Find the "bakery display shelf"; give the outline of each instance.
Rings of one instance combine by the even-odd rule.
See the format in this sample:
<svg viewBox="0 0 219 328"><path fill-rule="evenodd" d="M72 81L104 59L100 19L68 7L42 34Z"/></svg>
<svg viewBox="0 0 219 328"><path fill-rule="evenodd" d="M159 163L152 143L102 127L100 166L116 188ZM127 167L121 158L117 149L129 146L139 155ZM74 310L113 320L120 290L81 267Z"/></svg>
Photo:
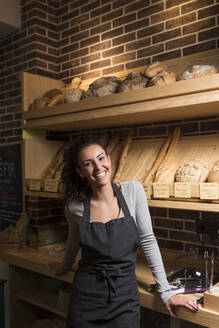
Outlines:
<svg viewBox="0 0 219 328"><path fill-rule="evenodd" d="M64 318L66 318L66 313L58 308L57 306L58 294L57 294L53 292L49 292L44 290L40 290L39 288L28 288L28 289L18 292L14 295L16 298L31 304L49 311L58 315Z"/></svg>
<svg viewBox="0 0 219 328"><path fill-rule="evenodd" d="M25 191L25 195L28 196L35 197L50 198L54 198L59 199L60 197L61 196L57 193L52 192L36 191Z"/></svg>
<svg viewBox="0 0 219 328"><path fill-rule="evenodd" d="M181 200L177 200L176 198L171 199L173 200L167 199L152 199L148 200L148 203L149 207L154 207L171 208L175 209L192 210L200 211L215 212L219 212L219 203L216 203L216 201L206 202L200 202L200 200L189 200L185 201Z"/></svg>
<svg viewBox="0 0 219 328"><path fill-rule="evenodd" d="M122 93L114 94L109 96L86 99L75 103L58 105L50 108L30 111L23 110L23 128L28 129L53 130L56 131L69 131L111 127L115 126L128 125L156 122L199 118L219 115L219 73L191 80L180 81L167 85L149 87L144 89L135 90L128 93Z"/></svg>

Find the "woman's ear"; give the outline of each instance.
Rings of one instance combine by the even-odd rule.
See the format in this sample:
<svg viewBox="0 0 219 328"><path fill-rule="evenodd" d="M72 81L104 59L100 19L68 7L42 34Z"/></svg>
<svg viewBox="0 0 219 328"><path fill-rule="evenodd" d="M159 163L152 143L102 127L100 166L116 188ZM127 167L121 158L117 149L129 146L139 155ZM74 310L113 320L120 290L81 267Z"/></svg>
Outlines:
<svg viewBox="0 0 219 328"><path fill-rule="evenodd" d="M84 178L85 175L80 171L80 168L76 167L76 171L81 178Z"/></svg>

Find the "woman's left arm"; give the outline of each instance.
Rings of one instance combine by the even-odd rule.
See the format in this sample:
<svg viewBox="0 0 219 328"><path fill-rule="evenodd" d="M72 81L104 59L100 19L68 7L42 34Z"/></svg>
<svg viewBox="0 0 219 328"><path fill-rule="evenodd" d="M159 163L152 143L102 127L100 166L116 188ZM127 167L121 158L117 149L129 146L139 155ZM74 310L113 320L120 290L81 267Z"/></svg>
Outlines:
<svg viewBox="0 0 219 328"><path fill-rule="evenodd" d="M135 182L136 196L135 216L139 240L148 263L150 267L157 286L157 290L159 294L167 309L171 316L175 317L174 311L174 307L179 306L184 306L189 309L194 311L198 309L198 306L196 302L183 295L173 295L170 289L169 284L167 280L165 271L159 247L152 228L151 218L148 207L146 195L143 186L139 182Z"/></svg>

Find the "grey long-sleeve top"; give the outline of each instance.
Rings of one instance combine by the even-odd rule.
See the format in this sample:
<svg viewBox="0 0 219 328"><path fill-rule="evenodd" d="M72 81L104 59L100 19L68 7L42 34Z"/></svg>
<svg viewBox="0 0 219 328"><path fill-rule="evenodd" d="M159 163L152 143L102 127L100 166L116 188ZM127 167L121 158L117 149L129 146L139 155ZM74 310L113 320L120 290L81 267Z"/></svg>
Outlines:
<svg viewBox="0 0 219 328"><path fill-rule="evenodd" d="M137 228L138 235L140 243L157 285L157 290L163 302L165 302L172 296L166 276L158 244L153 232L150 215L147 203L147 199L142 185L137 181L132 181L128 182L121 182L121 191L127 203L129 210L135 221ZM64 272L71 269L72 265L74 262L80 247L80 231L83 221L83 213L84 209L83 204L75 200L71 200L66 204L65 211L66 216L69 226L69 231L65 255L62 266ZM124 216L121 208L119 216L120 217Z"/></svg>

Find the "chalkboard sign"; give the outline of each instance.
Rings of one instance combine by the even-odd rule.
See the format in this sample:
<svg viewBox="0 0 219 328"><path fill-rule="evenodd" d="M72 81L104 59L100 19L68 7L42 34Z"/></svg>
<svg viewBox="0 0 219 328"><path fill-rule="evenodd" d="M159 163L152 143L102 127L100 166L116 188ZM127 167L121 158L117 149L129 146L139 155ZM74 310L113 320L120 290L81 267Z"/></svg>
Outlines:
<svg viewBox="0 0 219 328"><path fill-rule="evenodd" d="M22 213L23 205L22 180L22 175L21 152L21 143L8 143L6 144L0 144L0 220L13 221L17 221Z"/></svg>

